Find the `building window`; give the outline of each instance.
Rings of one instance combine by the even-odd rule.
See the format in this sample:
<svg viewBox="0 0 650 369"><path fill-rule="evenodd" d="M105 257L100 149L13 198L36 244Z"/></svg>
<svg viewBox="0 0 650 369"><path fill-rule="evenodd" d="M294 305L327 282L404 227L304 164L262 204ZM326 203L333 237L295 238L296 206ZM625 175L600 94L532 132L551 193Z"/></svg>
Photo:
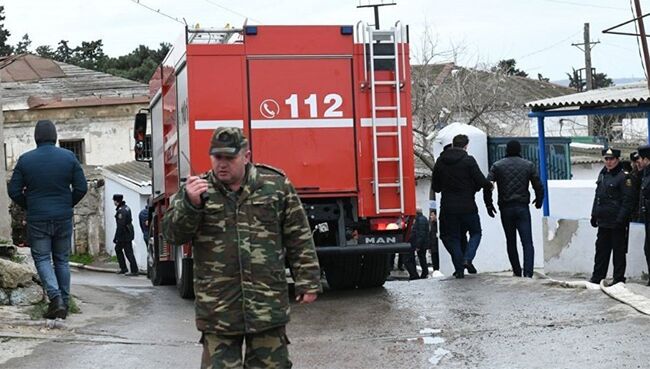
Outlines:
<svg viewBox="0 0 650 369"><path fill-rule="evenodd" d="M78 140L59 140L59 147L72 151L80 163L83 164L85 163L84 150L84 139Z"/></svg>

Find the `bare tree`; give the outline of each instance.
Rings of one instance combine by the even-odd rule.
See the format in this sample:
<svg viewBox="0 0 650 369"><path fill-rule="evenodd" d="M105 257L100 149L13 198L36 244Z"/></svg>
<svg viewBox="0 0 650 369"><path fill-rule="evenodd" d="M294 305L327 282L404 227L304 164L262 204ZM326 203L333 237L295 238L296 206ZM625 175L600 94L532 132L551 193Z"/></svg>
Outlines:
<svg viewBox="0 0 650 369"><path fill-rule="evenodd" d="M524 77L508 76L506 72L494 66L477 62L473 68L459 67L456 62L465 51L463 47L453 47L450 51L437 52L437 40L426 27L420 47L415 52L415 62L412 68L412 103L415 152L416 157L432 170L435 160L431 148L431 141L426 139L449 123L456 121L476 126L490 135L510 136L527 131L528 121L523 106L526 101L522 90L514 87L517 83L506 83L510 80Z"/></svg>

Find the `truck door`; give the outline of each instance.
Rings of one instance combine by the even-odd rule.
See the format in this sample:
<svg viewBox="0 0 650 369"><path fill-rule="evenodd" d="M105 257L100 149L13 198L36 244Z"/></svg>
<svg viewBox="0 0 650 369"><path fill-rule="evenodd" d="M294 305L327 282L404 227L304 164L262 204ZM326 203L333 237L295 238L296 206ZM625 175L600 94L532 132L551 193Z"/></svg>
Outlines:
<svg viewBox="0 0 650 369"><path fill-rule="evenodd" d="M300 193L343 193L356 192L357 186L355 176L356 171L355 138L352 93L351 58L305 58L278 57L249 59L250 132L253 161L275 166L285 171Z"/></svg>

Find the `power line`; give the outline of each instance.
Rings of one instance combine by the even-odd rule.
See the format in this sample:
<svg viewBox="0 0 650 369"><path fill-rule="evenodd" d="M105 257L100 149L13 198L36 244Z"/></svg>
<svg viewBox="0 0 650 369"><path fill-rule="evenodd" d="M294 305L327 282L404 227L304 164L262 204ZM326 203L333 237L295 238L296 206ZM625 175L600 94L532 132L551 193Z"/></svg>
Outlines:
<svg viewBox="0 0 650 369"><path fill-rule="evenodd" d="M565 4L569 5L586 7L602 9L616 10L623 11L627 11L626 9L614 7L605 6L599 5L595 5L563 0L540 0L543 1L550 2L554 3Z"/></svg>
<svg viewBox="0 0 650 369"><path fill-rule="evenodd" d="M553 44L543 48L524 55L517 58L519 60L530 56L535 55L553 48L565 43L567 41L571 39L581 32L579 31L571 35L566 38L559 41Z"/></svg>
<svg viewBox="0 0 650 369"><path fill-rule="evenodd" d="M177 22L184 25L186 24L177 18L171 16L162 12L158 9L155 9L144 4L139 1L141 0L131 0L132 2L158 14Z"/></svg>
<svg viewBox="0 0 650 369"><path fill-rule="evenodd" d="M251 17L246 16L246 15L224 6L214 2L215 1L207 0L203 0L206 2L214 6L227 11L231 13L239 16L243 18L252 20L253 21L261 24L262 22Z"/></svg>

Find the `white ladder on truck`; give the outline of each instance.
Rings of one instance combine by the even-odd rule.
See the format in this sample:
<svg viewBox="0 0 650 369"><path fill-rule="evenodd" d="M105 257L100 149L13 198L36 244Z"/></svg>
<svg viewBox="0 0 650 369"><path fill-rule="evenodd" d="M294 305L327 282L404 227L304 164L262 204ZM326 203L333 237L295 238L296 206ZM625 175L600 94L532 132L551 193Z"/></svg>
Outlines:
<svg viewBox="0 0 650 369"><path fill-rule="evenodd" d="M371 97L371 111L373 150L373 192L375 196L375 208L377 213L404 213L404 192L402 134L401 129L402 113L400 90L402 83L406 81L405 70L404 29L398 21L391 30L377 30L372 26L365 26L363 41L364 45L364 71L369 70L370 79L369 86ZM375 73L375 60L394 60L394 80L377 80ZM378 156L378 137L393 137L398 150L397 156L385 157ZM377 105L376 86L393 86L395 93L395 105L381 106ZM399 196L399 208L382 208L380 198L381 188L395 188ZM384 163L396 163L398 172L396 182L380 182L379 169ZM373 46L374 42L393 45L393 55L376 55ZM378 131L379 121L376 114L380 112L390 111L395 113L395 118L382 118L383 122L389 121L388 125L382 122L381 127L394 127L391 131ZM367 66L365 46L367 37L368 39L369 61L369 69ZM402 67L400 68L400 46L401 44ZM402 81L400 81L400 69L402 74Z"/></svg>

